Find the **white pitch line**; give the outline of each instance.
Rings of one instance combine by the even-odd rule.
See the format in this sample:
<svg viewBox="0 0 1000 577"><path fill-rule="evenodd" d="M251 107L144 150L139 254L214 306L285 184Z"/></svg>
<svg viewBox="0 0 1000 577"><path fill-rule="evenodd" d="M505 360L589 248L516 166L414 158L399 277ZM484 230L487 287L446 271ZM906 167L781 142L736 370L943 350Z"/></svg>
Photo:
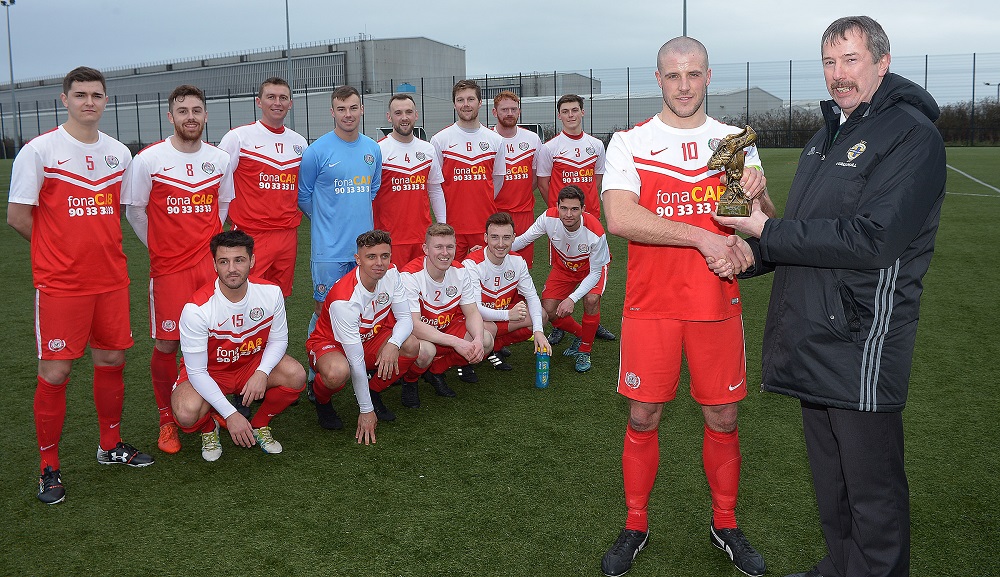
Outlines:
<svg viewBox="0 0 1000 577"><path fill-rule="evenodd" d="M954 167L950 165L946 165L948 168L966 177L971 180L988 188L1000 194L1000 189L974 177L967 173ZM983 195L986 196L994 196L992 195Z"/></svg>
<svg viewBox="0 0 1000 577"><path fill-rule="evenodd" d="M975 197L1000 198L1000 196L993 194L985 194L967 193L963 193L946 191L946 195L970 196Z"/></svg>

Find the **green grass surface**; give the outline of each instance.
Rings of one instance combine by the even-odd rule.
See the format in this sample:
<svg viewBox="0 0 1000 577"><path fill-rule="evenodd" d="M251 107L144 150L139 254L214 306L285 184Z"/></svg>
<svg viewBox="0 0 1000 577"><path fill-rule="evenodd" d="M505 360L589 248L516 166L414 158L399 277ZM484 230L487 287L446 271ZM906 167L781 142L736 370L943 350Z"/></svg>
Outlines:
<svg viewBox="0 0 1000 577"><path fill-rule="evenodd" d="M352 431L330 432L318 429L310 403L291 408L273 423L286 452L274 457L236 447L223 435L224 454L217 463L203 462L197 437L183 435L184 449L173 457L156 451L157 416L149 379L147 257L130 230L125 233L132 280L132 322L137 345L127 353L124 439L155 455L158 463L143 470L98 466L93 458L98 438L88 358L76 363L68 391L68 413L60 450L67 501L48 508L35 499L38 457L31 414L36 368L28 243L2 226L0 272L6 306L0 345L3 351L0 414L5 439L0 448L0 575L598 575L600 558L624 521L620 458L626 413L624 400L615 393L617 343L597 342L593 354L594 370L581 377L557 351L549 390L534 389L532 356L526 343L515 346L514 373L497 373L483 366L480 385L465 385L449 374L458 399L440 399L424 384L420 410L402 409L397 387L383 395L399 420L379 426L377 446L356 446ZM1000 219L1000 194L951 170L936 251L928 276L906 413L907 463L912 497L913 575L995 575L998 531L990 500L1000 492L995 365L997 264L995 223ZM769 574L779 576L810 567L824 552L804 449L797 401L753 391L741 405L740 427L744 460L738 518L769 564ZM683 393L663 412L660 474L650 503L651 541L630 575L740 575L708 542L709 496L701 464L701 413ZM760 340L771 280L767 277L743 282L750 384L760 382ZM308 231L303 228L296 290L288 304L293 356L305 361L302 344L311 307L308 270ZM949 164L999 188L1000 149L949 149ZM620 239L612 239L613 262L602 322L616 333L620 324L626 252ZM772 193L780 210L797 161L797 150L766 150L762 152ZM350 426L358 413L352 396L344 391L333 402ZM11 163L0 164L0 187L6 188Z"/></svg>

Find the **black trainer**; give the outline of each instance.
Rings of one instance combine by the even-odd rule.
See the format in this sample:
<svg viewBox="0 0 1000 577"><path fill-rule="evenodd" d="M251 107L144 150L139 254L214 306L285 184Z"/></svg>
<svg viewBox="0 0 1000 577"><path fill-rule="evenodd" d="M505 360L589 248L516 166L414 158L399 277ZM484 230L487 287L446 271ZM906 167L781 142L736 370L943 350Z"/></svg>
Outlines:
<svg viewBox="0 0 1000 577"><path fill-rule="evenodd" d="M612 341L616 340L616 335L606 328L599 324L595 337L602 340Z"/></svg>
<svg viewBox="0 0 1000 577"><path fill-rule="evenodd" d="M503 360L497 352L492 352L486 359L493 367L495 370L504 371L509 371L513 370L513 366Z"/></svg>
<svg viewBox="0 0 1000 577"><path fill-rule="evenodd" d="M418 388L418 382L409 383L404 381L402 386L401 399L401 403L404 407L411 408L419 408L420 404Z"/></svg>
<svg viewBox="0 0 1000 577"><path fill-rule="evenodd" d="M231 402L236 409L238 413L248 420L252 419L251 418L251 407L243 404L242 399L242 395L236 394L232 394L230 397Z"/></svg>
<svg viewBox="0 0 1000 577"><path fill-rule="evenodd" d="M427 371L424 375L424 380L430 384L431 384L438 396L449 397L457 397L456 393L446 384L444 373L434 373Z"/></svg>
<svg viewBox="0 0 1000 577"><path fill-rule="evenodd" d="M65 490L62 483L59 469L52 470L51 466L46 466L39 478L39 485L37 497L41 502L49 505L63 502L65 498Z"/></svg>
<svg viewBox="0 0 1000 577"><path fill-rule="evenodd" d="M553 327L552 331L551 331L547 337L548 342L552 345L559 344L565 335L565 331L561 329Z"/></svg>
<svg viewBox="0 0 1000 577"><path fill-rule="evenodd" d="M512 351L508 347L504 346L499 350L494 352L501 358L504 359L508 358L512 355Z"/></svg>
<svg viewBox="0 0 1000 577"><path fill-rule="evenodd" d="M762 555L753 548L740 528L715 529L713 521L710 525L710 540L713 545L726 553L738 570L751 577L758 577L763 576L766 570L766 565Z"/></svg>
<svg viewBox="0 0 1000 577"><path fill-rule="evenodd" d="M306 386L307 396L308 400L315 403L316 400L314 390L314 380L308 380Z"/></svg>
<svg viewBox="0 0 1000 577"><path fill-rule="evenodd" d="M133 446L122 442L118 442L115 448L108 451L102 450L99 445L96 454L98 463L107 465L110 464L125 464L134 467L144 467L154 463L153 457L138 450Z"/></svg>
<svg viewBox="0 0 1000 577"><path fill-rule="evenodd" d="M474 384L480 382L473 365L465 365L463 366L457 366L458 379L466 383Z"/></svg>
<svg viewBox="0 0 1000 577"><path fill-rule="evenodd" d="M602 559L601 566L602 572L608 577L618 577L625 574L631 569L634 559L638 554L648 543L648 533L636 530L622 529L613 546L607 551Z"/></svg>
<svg viewBox="0 0 1000 577"><path fill-rule="evenodd" d="M370 391L370 394L376 416L379 421L384 421L388 422L396 420L396 415L384 405L384 404L379 393L375 391Z"/></svg>
<svg viewBox="0 0 1000 577"><path fill-rule="evenodd" d="M333 407L331 401L323 404L314 401L314 405L316 409L318 422L321 428L328 430L342 430L345 425Z"/></svg>

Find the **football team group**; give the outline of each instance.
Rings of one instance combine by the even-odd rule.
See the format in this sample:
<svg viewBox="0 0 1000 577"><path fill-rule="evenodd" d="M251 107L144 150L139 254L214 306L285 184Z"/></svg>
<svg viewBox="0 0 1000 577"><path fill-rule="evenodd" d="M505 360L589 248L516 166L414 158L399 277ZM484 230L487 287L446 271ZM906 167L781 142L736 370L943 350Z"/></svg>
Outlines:
<svg viewBox="0 0 1000 577"><path fill-rule="evenodd" d="M149 252L150 376L159 415L158 451L171 455L181 451L181 433L200 433L202 457L211 462L222 457L221 428L240 446L280 454L270 421L306 393L324 430L345 428L331 398L350 381L358 407L356 442L374 444L378 422L397 418L380 397L389 386L400 386L403 407L419 408L421 379L439 396L456 397L445 376L452 367L461 382L478 383L476 367L512 371L511 344L529 340L540 354L572 335L564 354L578 373L590 371L593 342L617 338L599 322L611 258L600 209L609 232L629 240L617 390L629 400L622 459L626 512L624 527L600 563L604 575L623 575L649 541L647 507L659 466L658 428L664 404L677 395L683 352L690 374L690 393L704 413L703 462L711 497L710 539L745 575L764 575L766 564L735 521L741 462L736 406L748 394L742 308L737 279L776 272L765 337L764 388L798 397L828 555L802 576L909 575L909 494L902 466L902 420L920 281L930 258L943 189L943 150L931 135L938 108L927 92L889 71L888 37L877 23L864 16L836 20L822 37L823 68L832 99L822 104L827 121L800 162L783 219L776 216L756 147L744 149L741 185L753 203L750 217L719 217L715 208L727 185L724 172L705 165L725 138L741 131L707 116L705 102L711 75L706 48L691 37L677 37L659 48L655 75L665 102L660 113L612 137L609 145L583 131L584 98L568 93L555 103L562 131L546 143L520 125L520 97L506 90L492 98L493 129L481 124L482 89L471 79L453 85L456 121L425 142L414 135L420 119L412 95L393 94L385 112L393 130L378 143L360 132L363 102L356 88L341 86L330 95L335 129L311 143L285 125L293 94L286 79L264 79L256 98L261 120L230 130L216 147L201 140L207 118L206 95L194 85L179 85L166 100L173 134L135 154L98 128L109 97L104 76L93 68L77 67L62 80L67 122L27 143L13 162L7 222L31 244L38 371L33 408L40 456L37 499L49 505L65 500L58 452L72 363L90 348L99 432L97 463L146 467L155 460L120 437L126 351L133 345L121 213ZM315 304L305 341L306 367L289 355L285 300L292 292L301 215L309 217L311 282ZM531 280L535 240L547 236L550 270L540 295ZM535 217L536 188L547 206Z"/></svg>

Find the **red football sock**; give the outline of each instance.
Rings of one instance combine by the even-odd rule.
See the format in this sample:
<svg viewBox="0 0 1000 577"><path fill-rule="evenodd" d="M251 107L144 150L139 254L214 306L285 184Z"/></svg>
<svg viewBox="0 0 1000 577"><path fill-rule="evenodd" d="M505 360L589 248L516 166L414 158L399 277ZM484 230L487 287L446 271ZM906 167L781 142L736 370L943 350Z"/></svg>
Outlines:
<svg viewBox="0 0 1000 577"><path fill-rule="evenodd" d="M382 379L376 375L369 380L369 387L371 391L382 392L399 379L399 375L395 374L391 374L389 379ZM399 373L405 376L411 366L416 361L416 357L406 357L402 355L398 357L398 365Z"/></svg>
<svg viewBox="0 0 1000 577"><path fill-rule="evenodd" d="M256 429L264 426L268 426L271 419L283 411L297 399L302 389L293 389L288 387L280 386L268 388L265 393L262 403L250 422L251 426Z"/></svg>
<svg viewBox="0 0 1000 577"><path fill-rule="evenodd" d="M584 314L582 328L580 352L588 353L591 352L593 344L600 320L600 313L595 314Z"/></svg>
<svg viewBox="0 0 1000 577"><path fill-rule="evenodd" d="M38 444L40 451L40 470L44 471L46 466L50 466L54 469L59 469L58 447L66 413L66 389L69 379L62 383L55 385L48 382L38 375L33 407Z"/></svg>
<svg viewBox="0 0 1000 577"><path fill-rule="evenodd" d="M335 390L333 390L327 387L320 373L316 373L313 382L313 391L317 404L326 404L330 402L333 394L343 388L343 384ZM258 413L261 411L258 408Z"/></svg>
<svg viewBox="0 0 1000 577"><path fill-rule="evenodd" d="M740 476L741 457L738 430L727 433L712 430L706 425L704 430L703 451L703 463L711 493L714 525L717 529L737 527L735 512Z"/></svg>
<svg viewBox="0 0 1000 577"><path fill-rule="evenodd" d="M420 367L414 362L403 375L403 381L409 383L413 383L418 381L419 377L427 371L429 367Z"/></svg>
<svg viewBox="0 0 1000 577"><path fill-rule="evenodd" d="M494 341L494 351L498 351L508 345L524 341L531 337L533 333L531 327L523 327L503 335L497 336Z"/></svg>
<svg viewBox="0 0 1000 577"><path fill-rule="evenodd" d="M560 318L552 318L551 321L553 327L561 329L576 336L580 336L582 333L582 326L578 323L575 320L572 316L568 316Z"/></svg>
<svg viewBox="0 0 1000 577"><path fill-rule="evenodd" d="M120 425L123 406L123 397L124 389L123 374L124 364L116 366L94 366L93 387L95 405L98 418L101 448L105 450L111 450L121 441L120 430Z"/></svg>
<svg viewBox="0 0 1000 577"><path fill-rule="evenodd" d="M656 477L659 465L658 429L647 431L635 431L629 423L626 430L622 458L625 498L627 509L626 529L642 531L648 531L647 505Z"/></svg>
<svg viewBox="0 0 1000 577"><path fill-rule="evenodd" d="M186 427L178 425L179 428L186 433L207 433L213 431L216 424L213 415L213 409L209 409L207 413L190 427Z"/></svg>
<svg viewBox="0 0 1000 577"><path fill-rule="evenodd" d="M159 413L160 426L174 422L171 406L171 393L178 376L177 354L162 352L154 347L150 363L152 384Z"/></svg>
<svg viewBox="0 0 1000 577"><path fill-rule="evenodd" d="M443 373L453 366L464 366L470 363L460 354L452 349L444 347L445 352L435 357L429 368L430 372L438 374Z"/></svg>

